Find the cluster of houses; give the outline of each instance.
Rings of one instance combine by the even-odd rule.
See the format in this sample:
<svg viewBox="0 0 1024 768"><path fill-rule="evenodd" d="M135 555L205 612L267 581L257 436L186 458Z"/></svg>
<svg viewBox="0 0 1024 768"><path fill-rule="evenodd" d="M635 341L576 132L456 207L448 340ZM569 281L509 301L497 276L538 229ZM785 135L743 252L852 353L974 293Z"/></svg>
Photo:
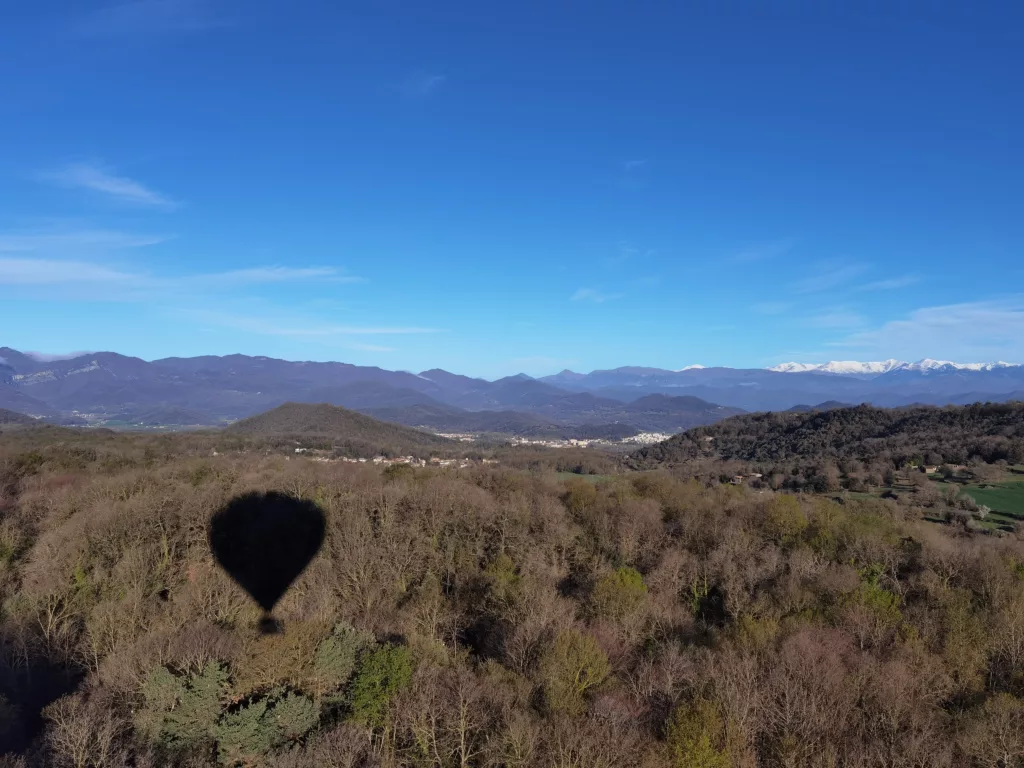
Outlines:
<svg viewBox="0 0 1024 768"><path fill-rule="evenodd" d="M437 457L433 457L428 460L411 456L395 457L376 456L371 458L334 457L326 455L322 452L302 447L293 449L296 454L314 453L318 454L311 457L312 461L323 462L339 461L344 463L363 464L370 464L382 466L403 465L418 467L465 468L480 464L498 464L497 459L488 459L476 460L464 458L458 459L444 459Z"/></svg>
<svg viewBox="0 0 1024 768"><path fill-rule="evenodd" d="M514 437L509 440L510 445L535 445L554 448L579 447L586 447L594 445L610 445L610 441L598 439L535 439L519 437Z"/></svg>
<svg viewBox="0 0 1024 768"><path fill-rule="evenodd" d="M920 468L925 474L934 474L938 473L942 466L947 466L955 474L966 472L969 468L965 465L957 464L952 464L948 465L925 465Z"/></svg>
<svg viewBox="0 0 1024 768"><path fill-rule="evenodd" d="M476 435L468 433L446 433L436 432L437 436L455 441L464 442L472 442L478 439ZM426 427L418 427L421 429L428 431Z"/></svg>
<svg viewBox="0 0 1024 768"><path fill-rule="evenodd" d="M665 441L671 438L671 434L652 432L642 432L635 435L623 438L621 442L625 444L634 444L647 445Z"/></svg>
<svg viewBox="0 0 1024 768"><path fill-rule="evenodd" d="M733 477L730 482L734 485L742 485L748 481L761 479L764 476L760 473L753 472L746 474L738 474Z"/></svg>

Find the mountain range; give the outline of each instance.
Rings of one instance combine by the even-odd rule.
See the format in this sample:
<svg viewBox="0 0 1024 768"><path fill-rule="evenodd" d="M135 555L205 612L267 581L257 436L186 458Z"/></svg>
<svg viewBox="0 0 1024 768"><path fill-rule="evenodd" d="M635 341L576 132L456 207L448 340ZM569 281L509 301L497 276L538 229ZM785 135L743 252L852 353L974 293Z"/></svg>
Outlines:
<svg viewBox="0 0 1024 768"><path fill-rule="evenodd" d="M635 390L626 398L571 391L521 374L490 382L437 369L414 373L334 362L297 362L241 355L171 358L149 361L110 352L88 353L60 360L46 359L5 347L0 348L0 408L66 423L121 424L158 426L216 425L248 417L288 402L323 403L345 407L386 421L447 432L485 432L545 436L627 437L640 431L675 432L743 412L690 396L667 396Z"/></svg>
<svg viewBox="0 0 1024 768"><path fill-rule="evenodd" d="M570 390L591 392L596 395L627 400L639 392L694 396L726 406L752 411L780 411L803 405L834 401L846 404L868 403L886 407L920 404L931 405L964 404L982 401L1004 401L1024 399L1024 366L1008 363L956 363L926 359L912 363L895 360L880 362L850 362L836 361L819 364L787 363L767 369L737 369L722 367L691 367L676 371L653 368L626 367L581 374L567 370L538 380Z"/></svg>
<svg viewBox="0 0 1024 768"><path fill-rule="evenodd" d="M625 437L638 431L676 432L747 411L829 408L839 404L871 403L875 405L948 404L1024 399L1024 367L1005 363L963 364L926 360L911 364L895 360L863 363L785 364L768 370L691 366L678 370L631 366L583 373L567 370L537 379L521 374L490 381L435 369L415 373L336 362L295 362L259 356L232 355L144 360L111 352L86 353L63 359L52 359L3 347L0 351L0 408L66 423L174 425L215 425L245 418L288 402L323 403L341 406L387 421L445 432L494 432L529 435Z"/></svg>
<svg viewBox="0 0 1024 768"><path fill-rule="evenodd" d="M1010 368L1020 368L1019 364L1003 362L985 363L959 363L929 359L925 359L915 362L909 362L892 359L878 362L834 361L819 364L790 362L771 367L767 369L775 372L790 373L816 372L843 375L874 375L899 370L926 372L949 372L961 370L976 371L989 371Z"/></svg>

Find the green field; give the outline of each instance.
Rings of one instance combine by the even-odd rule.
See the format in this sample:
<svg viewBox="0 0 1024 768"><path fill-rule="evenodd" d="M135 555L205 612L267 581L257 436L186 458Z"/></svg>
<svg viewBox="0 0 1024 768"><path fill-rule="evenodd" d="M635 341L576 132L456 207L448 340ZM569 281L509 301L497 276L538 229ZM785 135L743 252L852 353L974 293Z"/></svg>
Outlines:
<svg viewBox="0 0 1024 768"><path fill-rule="evenodd" d="M977 504L987 506L991 511L984 520L976 521L983 528L994 530L1012 531L1016 523L1024 521L1024 474L1015 467L1010 470L1011 474L1010 479L996 483L971 484L962 486L961 492L973 498ZM901 495L912 494L915 489L912 485L896 482L893 486L876 488L869 492L843 492L842 497L850 499L878 499L890 491ZM945 523L941 517L924 517L930 522ZM936 479L938 485L945 488L946 482ZM837 494L824 494L831 497Z"/></svg>
<svg viewBox="0 0 1024 768"><path fill-rule="evenodd" d="M968 485L963 487L963 493L970 496L978 503L989 507L994 513L1020 520L1024 520L1024 479L1015 478L1005 482L990 484Z"/></svg>

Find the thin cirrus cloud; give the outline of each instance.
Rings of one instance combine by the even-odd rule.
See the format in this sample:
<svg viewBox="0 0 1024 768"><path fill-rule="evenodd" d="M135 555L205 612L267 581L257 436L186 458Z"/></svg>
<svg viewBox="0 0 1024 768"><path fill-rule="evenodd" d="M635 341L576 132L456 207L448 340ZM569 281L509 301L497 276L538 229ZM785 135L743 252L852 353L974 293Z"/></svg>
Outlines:
<svg viewBox="0 0 1024 768"><path fill-rule="evenodd" d="M876 281L860 286L858 290L865 291L888 290L895 290L919 283L921 279L918 275L908 274L902 276Z"/></svg>
<svg viewBox="0 0 1024 768"><path fill-rule="evenodd" d="M92 261L13 257L0 257L0 285L12 285L61 287L95 300L144 300L156 294L209 289L227 290L252 285L305 281L360 282L361 278L348 275L333 267L298 268L271 266L219 272L169 276L129 270Z"/></svg>
<svg viewBox="0 0 1024 768"><path fill-rule="evenodd" d="M168 241L172 236L157 234L141 234L115 230L93 229L80 229L63 231L0 232L0 253L76 253L134 248L156 245Z"/></svg>
<svg viewBox="0 0 1024 768"><path fill-rule="evenodd" d="M849 334L827 346L854 350L870 359L879 359L883 356L911 359L929 358L965 361L1024 361L1024 294L1000 299L919 308L903 318L886 322L878 327Z"/></svg>
<svg viewBox="0 0 1024 768"><path fill-rule="evenodd" d="M805 318L804 324L816 328L839 329L853 330L864 327L867 321L865 317L855 311L839 307Z"/></svg>
<svg viewBox="0 0 1024 768"><path fill-rule="evenodd" d="M28 285L49 286L62 285L79 286L100 284L118 288L129 286L136 288L152 287L157 283L152 278L143 274L126 272L99 264L81 261L1 257L0 262L0 284L30 286Z"/></svg>
<svg viewBox="0 0 1024 768"><path fill-rule="evenodd" d="M781 239L763 243L749 247L735 254L732 260L737 263L750 263L782 256L793 250L797 243L796 238L788 237Z"/></svg>
<svg viewBox="0 0 1024 768"><path fill-rule="evenodd" d="M306 340L330 341L345 340L347 346L365 351L393 351L390 347L351 341L348 337L434 334L442 331L436 328L413 326L369 326L345 325L313 320L297 320L287 317L257 316L203 309L181 309L179 313L200 322L255 334Z"/></svg>
<svg viewBox="0 0 1024 768"><path fill-rule="evenodd" d="M405 79L402 85L402 91L408 98L426 98L440 89L447 81L447 75L422 71L416 71L409 74Z"/></svg>
<svg viewBox="0 0 1024 768"><path fill-rule="evenodd" d="M751 309L758 314L769 315L777 315L785 313L792 309L793 305L788 302L760 302L752 305Z"/></svg>
<svg viewBox="0 0 1024 768"><path fill-rule="evenodd" d="M608 294L593 288L579 288L570 298L571 301L578 302L603 303L607 301L616 299L621 297L621 294Z"/></svg>
<svg viewBox="0 0 1024 768"><path fill-rule="evenodd" d="M311 279L324 279L330 282L341 283L358 283L365 282L364 278L342 273L337 268L325 267L295 268L277 266L243 269L211 274L206 277L210 279L256 283L271 283Z"/></svg>
<svg viewBox="0 0 1024 768"><path fill-rule="evenodd" d="M77 162L68 164L62 167L40 173L39 178L65 188L86 190L98 194L118 203L129 205L167 209L174 209L178 204L169 198L128 177L119 175L112 169L98 163Z"/></svg>
<svg viewBox="0 0 1024 768"><path fill-rule="evenodd" d="M140 42L157 36L198 32L224 25L224 21L216 16L209 0L135 0L128 2L108 5L85 13L72 19L69 28L71 35L84 40L122 40L128 42Z"/></svg>
<svg viewBox="0 0 1024 768"><path fill-rule="evenodd" d="M631 173L643 169L648 163L648 159L635 159L633 160L627 160L622 162L622 168L625 173Z"/></svg>
<svg viewBox="0 0 1024 768"><path fill-rule="evenodd" d="M791 284L792 290L797 293L809 293L822 291L840 287L848 283L867 269L867 265L859 264L851 264L846 266L827 268L799 280Z"/></svg>

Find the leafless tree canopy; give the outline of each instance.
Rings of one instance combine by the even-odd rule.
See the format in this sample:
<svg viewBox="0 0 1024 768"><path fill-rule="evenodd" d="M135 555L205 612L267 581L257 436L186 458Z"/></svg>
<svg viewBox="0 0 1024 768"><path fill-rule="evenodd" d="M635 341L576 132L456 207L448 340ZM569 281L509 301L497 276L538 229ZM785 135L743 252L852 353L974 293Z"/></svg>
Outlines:
<svg viewBox="0 0 1024 768"><path fill-rule="evenodd" d="M266 452L233 435L136 435L12 429L0 435L0 733L10 766L431 766L437 768L588 767L989 767L1024 766L1024 540L931 522L918 503L786 493L782 483L721 484L728 467L688 477L655 470L561 479L539 453L460 470L404 467L401 471ZM326 513L326 540L317 557L276 607L282 633L257 632L260 609L217 567L208 549L206 527L212 513L238 494L271 489L314 502ZM573 460L613 468L611 459L579 455Z"/></svg>

